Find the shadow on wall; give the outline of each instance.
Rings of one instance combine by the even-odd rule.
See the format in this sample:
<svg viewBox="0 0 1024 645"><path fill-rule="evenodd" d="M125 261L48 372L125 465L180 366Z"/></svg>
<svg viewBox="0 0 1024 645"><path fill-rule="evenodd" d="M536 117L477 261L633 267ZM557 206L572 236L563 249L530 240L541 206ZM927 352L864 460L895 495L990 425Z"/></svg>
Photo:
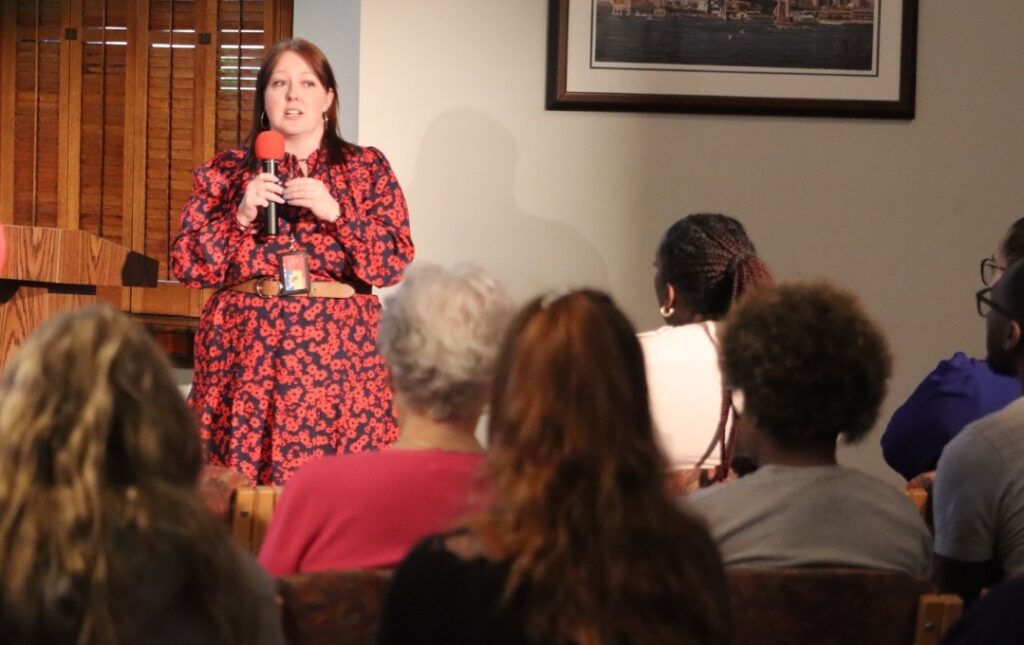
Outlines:
<svg viewBox="0 0 1024 645"><path fill-rule="evenodd" d="M472 261L482 266L504 283L514 298L521 300L552 289L587 286L608 290L608 268L598 252L575 228L563 222L533 215L520 209L514 194L518 153L514 136L495 119L478 111L458 109L443 113L428 127L420 149L415 180L407 188L412 216L413 235L417 248L417 257L445 264ZM581 213L568 213L568 220L582 217ZM580 186L565 186L566 190L580 190Z"/></svg>

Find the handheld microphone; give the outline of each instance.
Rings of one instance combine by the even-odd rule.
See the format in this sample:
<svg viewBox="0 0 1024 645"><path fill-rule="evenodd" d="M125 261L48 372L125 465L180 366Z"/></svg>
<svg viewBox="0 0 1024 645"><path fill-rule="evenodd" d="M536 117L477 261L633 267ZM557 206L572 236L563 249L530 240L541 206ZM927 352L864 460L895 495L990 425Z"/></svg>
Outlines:
<svg viewBox="0 0 1024 645"><path fill-rule="evenodd" d="M257 135L255 142L255 156L262 161L264 172L274 174L276 170L276 162L284 158L285 150L285 144L283 136L278 132L271 130L266 130ZM265 230L267 235L274 235L278 234L277 225L276 202L270 201L265 210L266 222Z"/></svg>

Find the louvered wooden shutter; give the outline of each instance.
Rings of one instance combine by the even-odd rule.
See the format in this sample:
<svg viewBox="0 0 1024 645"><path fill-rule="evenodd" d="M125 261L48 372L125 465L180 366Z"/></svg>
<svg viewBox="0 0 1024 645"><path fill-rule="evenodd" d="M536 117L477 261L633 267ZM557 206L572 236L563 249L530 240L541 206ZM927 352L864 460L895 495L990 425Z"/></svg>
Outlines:
<svg viewBox="0 0 1024 645"><path fill-rule="evenodd" d="M219 44L217 52L216 148L220 150L240 146L251 125L256 78L261 59L266 50L276 39L264 29L266 12L263 0L219 0L218 5Z"/></svg>
<svg viewBox="0 0 1024 645"><path fill-rule="evenodd" d="M79 148L77 168L72 167L72 181L69 188L77 193L77 208L70 202L70 217L78 216L78 228L119 244L129 245L130 200L131 162L128 147L130 131L125 117L128 111L129 51L137 36L129 28L129 0L81 0L81 14L74 22L80 25L78 38L74 45L79 50L71 57L80 61L80 76L71 82L81 100L71 106L71 123L80 123L76 142L73 129L71 146Z"/></svg>
<svg viewBox="0 0 1024 645"><path fill-rule="evenodd" d="M0 5L0 222L83 229L159 260L162 283L158 289L134 289L121 299L122 305L140 313L198 316L204 294L178 285L170 274L169 251L179 225L179 215L192 188L192 171L219 149L238 146L250 127L256 70L266 48L291 32L292 0L1 0Z"/></svg>
<svg viewBox="0 0 1024 645"><path fill-rule="evenodd" d="M168 264L171 245L178 229L179 215L192 189L192 171L211 157L216 150L239 146L250 127L256 71L267 48L291 30L291 3L284 0L168 0L150 3L147 56L147 93L145 132L144 223L136 221L137 232L145 242L142 252L160 261L162 283L156 291L133 289L132 310L141 313L197 316L208 293L185 288L174 282Z"/></svg>
<svg viewBox="0 0 1024 645"><path fill-rule="evenodd" d="M146 203L144 218L144 254L160 260L160 278L171 279L168 263L170 243L177 229L172 213L179 211L191 192L193 170L202 160L202 88L196 85L203 72L202 52L197 51L197 25L201 7L199 2L175 0L151 2L148 30L147 66L149 83L146 108L146 174L144 186Z"/></svg>
<svg viewBox="0 0 1024 645"><path fill-rule="evenodd" d="M5 171L0 177L0 208L5 222L34 226L57 226L64 199L58 188L66 179L67 164L63 154L61 136L66 133L66 123L61 122L61 108L67 98L67 72L62 58L65 54L62 3L57 0L40 1L8 0L2 3L3 56L0 65L2 69L3 104L2 111L4 136L0 144L0 165Z"/></svg>

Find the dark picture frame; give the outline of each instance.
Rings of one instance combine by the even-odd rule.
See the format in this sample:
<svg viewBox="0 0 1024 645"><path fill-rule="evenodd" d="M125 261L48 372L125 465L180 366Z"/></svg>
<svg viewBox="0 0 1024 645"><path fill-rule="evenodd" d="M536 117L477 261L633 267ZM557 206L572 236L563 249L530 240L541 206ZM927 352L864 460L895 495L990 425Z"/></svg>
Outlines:
<svg viewBox="0 0 1024 645"><path fill-rule="evenodd" d="M637 13L609 20L611 0L549 0L548 55L546 106L548 110L568 110L914 119L915 107L918 0L861 0L860 6L870 6L875 15L868 30L867 62L859 68L837 69L799 65L761 66L748 62L755 50L746 51L746 65L721 64L722 38L746 37L750 31L763 42L768 39L837 38L827 31L832 24L848 33L864 34L863 21L858 28L844 22L833 15L818 10L777 17L728 16L735 6L765 5L769 0L727 1L724 23L700 22L711 17L699 16L689 9L705 0L632 0ZM657 60L662 51L646 52L644 44L629 43L629 55L615 60L613 52L600 61L602 43L613 42L609 25L619 29L616 42L623 43L622 33L651 33L652 26L670 34L703 29L716 64ZM656 16L643 10L668 5L676 12ZM722 0L706 0L708 10L722 11ZM784 30L783 20L794 20L807 22ZM788 10L800 0L775 0ZM820 5L832 7L830 0L823 0ZM624 0L614 0L620 11ZM745 25L730 20L750 20Z"/></svg>

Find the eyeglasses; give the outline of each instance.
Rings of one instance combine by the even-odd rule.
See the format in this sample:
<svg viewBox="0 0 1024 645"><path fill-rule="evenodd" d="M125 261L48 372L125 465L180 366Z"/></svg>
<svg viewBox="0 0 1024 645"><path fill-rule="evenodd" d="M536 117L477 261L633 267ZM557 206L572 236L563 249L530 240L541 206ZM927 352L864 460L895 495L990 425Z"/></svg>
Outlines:
<svg viewBox="0 0 1024 645"><path fill-rule="evenodd" d="M982 283L986 286L991 286L995 283L1005 270L1005 267L999 266L993 256L982 260L980 264L980 270Z"/></svg>
<svg viewBox="0 0 1024 645"><path fill-rule="evenodd" d="M991 297L992 288L990 287L985 289L981 290L976 293L976 303L979 316L987 318L991 311L996 311L1010 320L1016 321L1016 318L1004 307L993 301Z"/></svg>

